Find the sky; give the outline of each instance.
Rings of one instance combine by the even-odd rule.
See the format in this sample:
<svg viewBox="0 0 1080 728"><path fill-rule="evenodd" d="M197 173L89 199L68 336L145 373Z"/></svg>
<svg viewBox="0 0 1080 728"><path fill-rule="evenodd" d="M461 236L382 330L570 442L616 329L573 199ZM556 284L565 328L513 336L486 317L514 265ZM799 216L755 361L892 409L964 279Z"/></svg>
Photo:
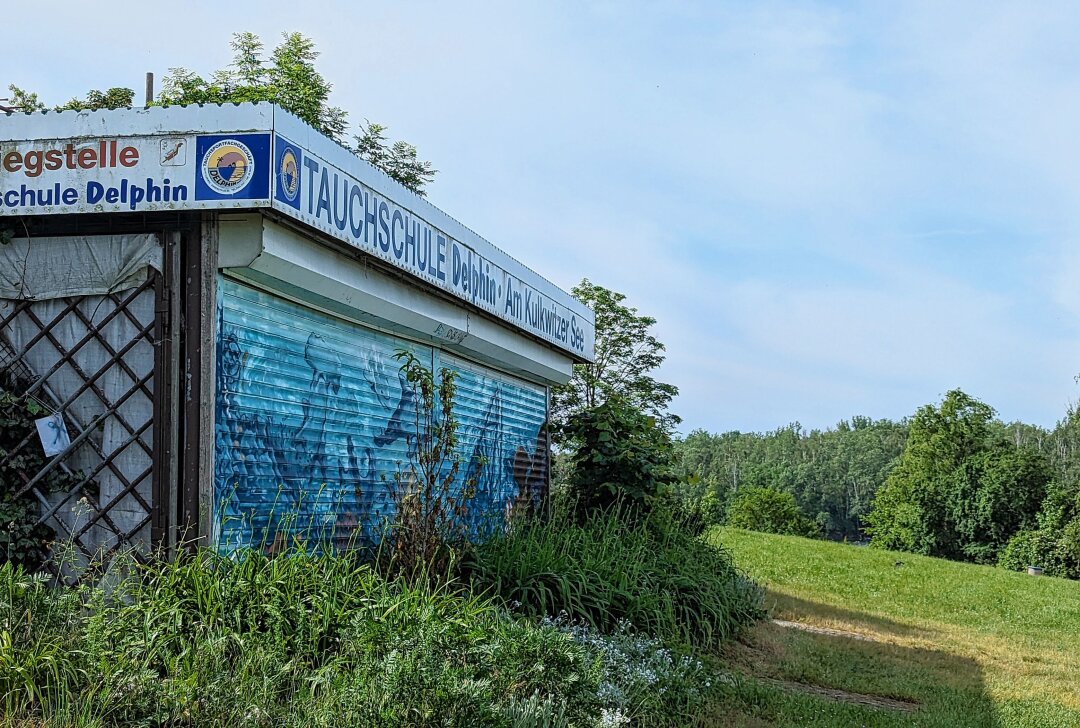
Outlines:
<svg viewBox="0 0 1080 728"><path fill-rule="evenodd" d="M681 389L671 408L684 419L682 429L765 431L796 421L808 428L825 428L853 415L901 418L957 387L995 407L1002 419L1053 426L1080 392L1080 132L1080 6L1073 3L549 2L197 2L161 4L99 1L90 15L83 2L56 0L44 20L35 3L14 3L5 10L5 50L0 81L34 90L53 105L97 87L126 86L142 92L144 74L182 66L206 75L229 64L232 32L255 31L271 47L285 30L311 36L322 54L317 67L334 86L331 102L413 144L440 172L428 191L432 202L566 290L584 277L627 295L629 303L657 320L655 332L668 351L658 377Z"/></svg>

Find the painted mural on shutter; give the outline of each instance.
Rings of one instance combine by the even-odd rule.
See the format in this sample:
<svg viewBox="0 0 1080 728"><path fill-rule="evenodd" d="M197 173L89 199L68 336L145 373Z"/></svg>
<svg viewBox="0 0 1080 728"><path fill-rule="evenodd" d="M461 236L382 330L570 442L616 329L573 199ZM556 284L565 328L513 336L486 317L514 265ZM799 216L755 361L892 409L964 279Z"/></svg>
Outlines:
<svg viewBox="0 0 1080 728"><path fill-rule="evenodd" d="M224 278L221 288L217 395L216 462L217 544L225 552L244 546L279 547L297 534L316 544L346 545L354 538L364 543L378 539L383 517L392 514L391 476L407 459L415 413L412 393L400 373L395 351L406 349L430 363L432 350L392 337L296 304Z"/></svg>
<svg viewBox="0 0 1080 728"><path fill-rule="evenodd" d="M227 552L243 547L280 548L297 536L314 544L364 545L376 542L393 510L393 475L406 467L415 441L415 401L393 354L404 348L434 367L447 366L458 372L455 412L459 420L459 450L464 461L460 477L477 479L477 522L501 522L509 506L539 497L547 483L546 390L396 337L392 337L224 278L220 285L216 416L215 525L217 548Z"/></svg>
<svg viewBox="0 0 1080 728"><path fill-rule="evenodd" d="M461 478L475 480L477 492L473 511L478 517L477 527L499 527L511 509L537 503L547 488L548 449L546 421L547 397L545 389L439 351L436 365L455 370L457 389L454 411L459 423L459 446L464 458Z"/></svg>

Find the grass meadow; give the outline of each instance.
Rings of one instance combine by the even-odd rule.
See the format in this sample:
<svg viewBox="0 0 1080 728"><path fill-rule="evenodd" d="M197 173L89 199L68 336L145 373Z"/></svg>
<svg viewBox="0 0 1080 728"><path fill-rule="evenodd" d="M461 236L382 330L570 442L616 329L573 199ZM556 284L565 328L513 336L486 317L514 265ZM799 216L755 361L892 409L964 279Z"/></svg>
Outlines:
<svg viewBox="0 0 1080 728"><path fill-rule="evenodd" d="M746 637L724 650L724 661L747 680L721 723L736 726L916 726L951 728L1063 728L1080 725L1080 582L1028 575L995 568L822 541L716 527L705 538L731 552L736 563L766 588L766 603L773 619L757 625Z"/></svg>

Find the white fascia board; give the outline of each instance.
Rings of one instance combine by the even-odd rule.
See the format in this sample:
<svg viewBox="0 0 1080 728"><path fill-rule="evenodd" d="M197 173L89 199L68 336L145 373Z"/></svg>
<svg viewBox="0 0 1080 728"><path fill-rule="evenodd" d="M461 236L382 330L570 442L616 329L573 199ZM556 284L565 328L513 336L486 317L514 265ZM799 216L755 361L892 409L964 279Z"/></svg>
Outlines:
<svg viewBox="0 0 1080 728"><path fill-rule="evenodd" d="M230 274L278 291L300 301L359 322L431 344L549 386L568 382L573 372L573 359L448 300L432 295L407 280L390 275L257 214L221 217L219 262Z"/></svg>
<svg viewBox="0 0 1080 728"><path fill-rule="evenodd" d="M49 111L34 113L11 113L0 116L0 140L11 141L78 139L82 137L103 138L139 136L197 135L224 132L270 132L273 127L275 105L265 103L252 104L218 104L120 109L115 110Z"/></svg>
<svg viewBox="0 0 1080 728"><path fill-rule="evenodd" d="M268 103L0 114L0 156L11 156L10 170L0 164L0 215L95 214L213 209L241 210L273 207L277 212L380 259L519 330L544 341L578 361L591 361L594 356L595 318L589 308L464 225L288 112ZM326 206L298 205L297 192L310 203L312 177L306 190L296 180L291 204L283 191L285 162L279 141L297 145L296 156L320 165L322 186L330 170L336 193L338 180L359 196L361 184L376 197L390 206L390 233L414 221L423 234L428 264L409 264L407 242L390 254L370 240L371 227L381 236L385 220L365 228L362 240L333 220ZM238 182L209 179L220 172L209 163L237 155L250 157ZM90 156L76 163L76 146ZM464 271L460 282L451 280L452 271ZM439 255L439 267L432 268L432 253ZM347 205L351 211L357 199L349 195ZM311 174L305 163L297 172Z"/></svg>

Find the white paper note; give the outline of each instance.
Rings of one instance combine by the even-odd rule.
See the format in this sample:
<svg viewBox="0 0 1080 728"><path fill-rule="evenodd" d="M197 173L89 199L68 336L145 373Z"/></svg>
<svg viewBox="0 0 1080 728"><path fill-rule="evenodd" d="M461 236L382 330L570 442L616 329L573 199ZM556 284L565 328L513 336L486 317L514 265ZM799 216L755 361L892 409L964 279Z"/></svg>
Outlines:
<svg viewBox="0 0 1080 728"><path fill-rule="evenodd" d="M55 413L49 416L35 420L35 423L46 457L52 457L62 452L71 442L61 413Z"/></svg>

